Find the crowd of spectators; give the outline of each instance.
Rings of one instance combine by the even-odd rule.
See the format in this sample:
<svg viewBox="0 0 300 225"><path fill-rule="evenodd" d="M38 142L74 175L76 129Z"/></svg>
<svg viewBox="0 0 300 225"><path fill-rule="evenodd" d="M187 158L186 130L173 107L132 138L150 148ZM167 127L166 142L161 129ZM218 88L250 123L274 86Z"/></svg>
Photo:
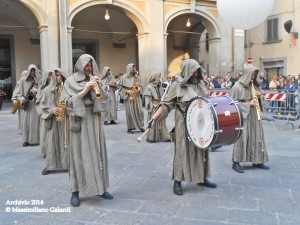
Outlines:
<svg viewBox="0 0 300 225"><path fill-rule="evenodd" d="M235 73L235 75L233 78L231 72L227 72L227 73L224 77L219 74L221 73L216 73L216 75L213 74L204 76L204 80L207 86L211 91L211 89L222 88L227 89L231 89L232 87L239 78L240 78L241 74L239 73Z"/></svg>
<svg viewBox="0 0 300 225"><path fill-rule="evenodd" d="M300 72L297 78L295 76L291 75L284 76L284 75L277 76L277 75L272 76L268 79L263 73L259 73L259 77L261 88L264 94L265 90L274 91L274 93L286 93L286 102L272 101L267 101L266 107L269 111L273 111L273 110L277 111L283 109L290 111L296 111L296 104L298 104L298 96L300 96ZM213 74L204 76L204 80L209 90L218 89L218 88L227 89L231 89L235 83L242 75L241 73L235 73L233 78L231 72L227 72L226 75L220 75L220 73Z"/></svg>
<svg viewBox="0 0 300 225"><path fill-rule="evenodd" d="M276 76L276 75L271 78L270 83L263 75L263 74L260 75L261 87L264 90L283 91L291 93L293 93L298 90L298 89L300 82L300 72L297 79L295 76L290 75L284 76L285 75Z"/></svg>
<svg viewBox="0 0 300 225"><path fill-rule="evenodd" d="M260 73L259 77L262 91L263 90L270 90L282 92L286 92L293 93L298 90L298 86L300 89L300 72L297 79L295 76L289 75L286 76L282 75L278 76L276 75L271 78L270 77L270 81L265 77L263 73ZM213 89L223 88L224 89L231 89L232 87L242 74L236 72L233 78L231 72L227 72L225 76L220 75L220 73L213 74L204 76L204 82L205 80L207 86L210 90Z"/></svg>

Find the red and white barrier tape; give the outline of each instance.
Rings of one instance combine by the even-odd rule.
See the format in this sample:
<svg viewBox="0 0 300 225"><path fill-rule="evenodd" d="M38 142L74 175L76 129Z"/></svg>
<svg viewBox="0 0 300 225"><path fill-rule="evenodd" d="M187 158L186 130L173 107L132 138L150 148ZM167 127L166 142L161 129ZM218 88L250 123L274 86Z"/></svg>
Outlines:
<svg viewBox="0 0 300 225"><path fill-rule="evenodd" d="M286 94L276 93L266 93L262 95L266 96L265 97L265 100L268 101L286 101ZM210 97L228 96L228 92L222 91L210 91Z"/></svg>
<svg viewBox="0 0 300 225"><path fill-rule="evenodd" d="M219 92L211 91L210 93L210 97L227 96L228 94L228 92Z"/></svg>
<svg viewBox="0 0 300 225"><path fill-rule="evenodd" d="M265 96L265 100L268 101L286 101L286 94L279 94L273 93L269 93L267 94L262 94Z"/></svg>

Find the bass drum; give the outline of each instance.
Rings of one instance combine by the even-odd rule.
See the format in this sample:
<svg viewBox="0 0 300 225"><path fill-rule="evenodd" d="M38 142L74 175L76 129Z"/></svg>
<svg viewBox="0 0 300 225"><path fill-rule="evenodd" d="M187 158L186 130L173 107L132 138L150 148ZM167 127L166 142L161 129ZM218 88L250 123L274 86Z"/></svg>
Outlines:
<svg viewBox="0 0 300 225"><path fill-rule="evenodd" d="M197 96L190 101L187 106L185 112L185 119L186 131L189 139L196 148L204 149L215 146L230 145L237 141L240 136L242 132L243 120L242 113L241 109L239 105L233 98L226 96L222 96L208 99L203 97Z"/></svg>

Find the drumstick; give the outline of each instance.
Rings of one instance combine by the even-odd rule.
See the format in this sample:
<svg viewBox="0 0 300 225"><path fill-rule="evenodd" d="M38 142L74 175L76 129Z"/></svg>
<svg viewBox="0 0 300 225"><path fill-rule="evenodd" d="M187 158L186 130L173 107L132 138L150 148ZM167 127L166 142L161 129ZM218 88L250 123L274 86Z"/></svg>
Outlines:
<svg viewBox="0 0 300 225"><path fill-rule="evenodd" d="M145 132L139 137L137 138L138 142L141 142L143 138L144 135L148 132L150 128L147 128Z"/></svg>

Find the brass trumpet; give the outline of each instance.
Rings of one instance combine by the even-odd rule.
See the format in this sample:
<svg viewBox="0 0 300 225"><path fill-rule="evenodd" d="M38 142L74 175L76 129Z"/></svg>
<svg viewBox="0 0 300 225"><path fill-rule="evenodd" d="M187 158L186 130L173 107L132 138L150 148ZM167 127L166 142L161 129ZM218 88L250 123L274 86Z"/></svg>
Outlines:
<svg viewBox="0 0 300 225"><path fill-rule="evenodd" d="M100 99L101 97L100 89L98 85L99 84L95 84L93 88L93 89L95 93L96 99ZM90 74L89 77L90 75L90 80L93 81L94 81L96 80L92 77L94 76Z"/></svg>

